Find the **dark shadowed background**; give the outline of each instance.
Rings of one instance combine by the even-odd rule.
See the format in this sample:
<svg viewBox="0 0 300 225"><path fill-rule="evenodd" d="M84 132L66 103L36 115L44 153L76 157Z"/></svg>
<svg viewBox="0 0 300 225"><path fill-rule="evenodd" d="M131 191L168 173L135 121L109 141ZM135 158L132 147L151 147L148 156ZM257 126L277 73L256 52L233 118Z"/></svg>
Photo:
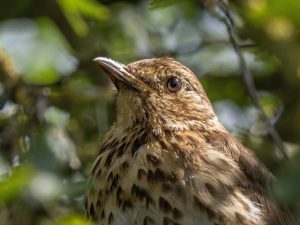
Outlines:
<svg viewBox="0 0 300 225"><path fill-rule="evenodd" d="M91 60L97 56L106 56L125 63L144 58L170 56L192 69L199 77L222 123L229 130L257 155L278 178L278 182L272 189L279 200L288 204L299 214L300 184L300 6L299 0L232 0L229 6L224 3L225 11L217 9L216 0L154 0L150 1L70 0L0 0L0 224L7 225L86 225L91 223L84 220L83 198L87 177L93 161L98 151L101 138L114 120L111 85L107 78ZM262 108L280 135L290 159L286 160L275 145L261 116L261 112L253 105L242 75L245 71L239 67L239 58L234 50L225 25L224 18L229 22L235 36L235 42L241 50L257 87L253 92L257 94Z"/></svg>

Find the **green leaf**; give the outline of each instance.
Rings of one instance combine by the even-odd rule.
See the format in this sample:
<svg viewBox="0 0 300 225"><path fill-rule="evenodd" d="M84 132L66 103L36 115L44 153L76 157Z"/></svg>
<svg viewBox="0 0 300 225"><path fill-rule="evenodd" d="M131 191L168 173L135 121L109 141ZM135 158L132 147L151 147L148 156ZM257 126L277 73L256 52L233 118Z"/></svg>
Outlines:
<svg viewBox="0 0 300 225"><path fill-rule="evenodd" d="M300 9L300 5L298 0L286 0L283 5L282 0L252 0L254 1L249 1L248 5L249 5L248 17L258 24L264 24L274 17L284 17L293 21L299 25L300 23L300 17L299 13Z"/></svg>
<svg viewBox="0 0 300 225"><path fill-rule="evenodd" d="M109 16L109 12L108 8L94 0L75 0L77 1L69 0L58 0L59 5L65 16L75 32L80 36L85 36L88 32L88 27L86 23L83 18L85 16L95 20L100 21L106 20Z"/></svg>

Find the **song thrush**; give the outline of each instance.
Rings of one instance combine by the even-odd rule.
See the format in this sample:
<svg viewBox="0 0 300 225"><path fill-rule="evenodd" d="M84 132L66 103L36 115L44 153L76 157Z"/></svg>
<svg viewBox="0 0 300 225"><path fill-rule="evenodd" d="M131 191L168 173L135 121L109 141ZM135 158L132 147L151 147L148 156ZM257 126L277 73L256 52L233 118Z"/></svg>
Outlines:
<svg viewBox="0 0 300 225"><path fill-rule="evenodd" d="M101 149L94 163L90 178L90 186L86 199L87 215L96 220L97 224L110 225L219 225L226 224L271 225L287 224L285 214L279 208L268 192L267 188L273 179L271 174L260 161L226 131L217 118L203 88L194 74L186 67L170 58L159 58L137 61L126 66L107 58L99 57L94 60L107 74L113 82L117 89L115 102L117 115L116 121L103 140Z"/></svg>

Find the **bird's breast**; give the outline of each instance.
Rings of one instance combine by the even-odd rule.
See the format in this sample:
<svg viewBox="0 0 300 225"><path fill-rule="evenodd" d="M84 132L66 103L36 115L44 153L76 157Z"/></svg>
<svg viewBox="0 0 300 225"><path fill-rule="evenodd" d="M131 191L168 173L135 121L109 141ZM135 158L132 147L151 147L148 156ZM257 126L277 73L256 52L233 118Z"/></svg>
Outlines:
<svg viewBox="0 0 300 225"><path fill-rule="evenodd" d="M184 171L180 165L180 157L170 153L167 149L163 149L158 143L146 143L133 137L132 141L124 145L111 143L105 145L109 146L99 154L95 161L92 171L90 181L90 187L88 192L86 205L89 216L99 221L99 224L123 224L142 225L146 224L167 225L165 224L190 225L199 224L200 219L204 221L200 224L211 224L206 217L200 218L196 215L200 213L198 212L194 215L186 205L190 198L186 190L186 182L184 179ZM127 149L120 149L121 146Z"/></svg>
<svg viewBox="0 0 300 225"><path fill-rule="evenodd" d="M192 225L197 224L210 225L215 223L222 224L234 224L238 221L250 221L249 224L265 224L261 221L259 208L254 204L250 200L235 183L240 173L238 166L224 154L202 144L202 149L197 149L195 144L191 145L193 149L187 149L187 145L170 145L161 143L162 141L150 141L142 131L135 136L125 137L121 135L119 139L113 138L111 142L104 142L103 149L96 159L92 171L86 205L88 215L104 225L113 224L143 225L147 224L164 225ZM182 151L190 151L188 156L184 159ZM226 163L227 167L220 167L218 162ZM193 152L202 150L196 158ZM182 148L175 152L174 147ZM228 172L231 167L233 172ZM194 165L193 168L189 163Z"/></svg>

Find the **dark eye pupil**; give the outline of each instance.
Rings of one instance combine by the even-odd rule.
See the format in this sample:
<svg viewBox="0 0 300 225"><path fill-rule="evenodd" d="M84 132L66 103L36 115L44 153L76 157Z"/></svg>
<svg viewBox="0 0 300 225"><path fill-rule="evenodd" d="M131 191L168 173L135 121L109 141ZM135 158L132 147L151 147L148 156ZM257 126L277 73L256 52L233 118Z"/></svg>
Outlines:
<svg viewBox="0 0 300 225"><path fill-rule="evenodd" d="M174 88L178 85L179 81L177 78L172 78L170 82L170 86L173 88Z"/></svg>
<svg viewBox="0 0 300 225"><path fill-rule="evenodd" d="M174 92L176 92L180 90L182 85L181 80L175 77L173 77L169 79L167 85L167 86L169 90L169 91Z"/></svg>

